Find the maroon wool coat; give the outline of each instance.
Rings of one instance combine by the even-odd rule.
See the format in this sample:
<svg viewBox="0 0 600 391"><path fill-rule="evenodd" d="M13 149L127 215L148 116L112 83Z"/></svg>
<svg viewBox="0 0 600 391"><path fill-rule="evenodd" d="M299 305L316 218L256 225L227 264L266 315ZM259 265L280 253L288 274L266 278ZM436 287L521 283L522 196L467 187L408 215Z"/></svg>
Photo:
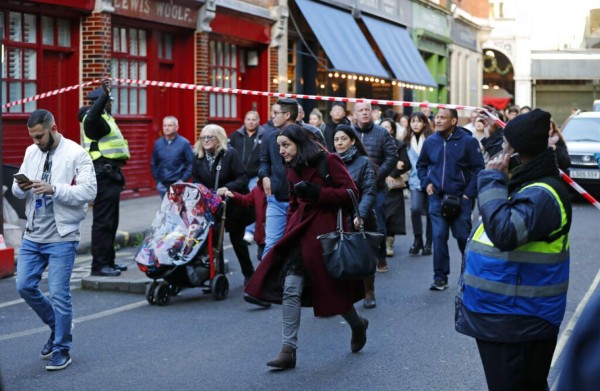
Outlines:
<svg viewBox="0 0 600 391"><path fill-rule="evenodd" d="M285 234L269 251L264 257L245 289L245 293L265 301L281 304L283 287L282 272L285 258L291 248L299 243L305 271L305 283L301 300L304 307L313 307L315 316L330 316L342 314L351 309L354 303L364 298L364 280L352 281L334 280L327 272L322 255L322 247L316 236L336 230L337 211L340 206L352 206L352 201L346 189L352 189L358 197L358 191L342 160L335 154L326 154L331 185L323 179L316 166L303 168L300 173L293 169L288 168L288 179L291 184L305 180L321 186L318 202L303 200L291 192Z"/></svg>
<svg viewBox="0 0 600 391"><path fill-rule="evenodd" d="M234 196L231 200L232 204L240 205L245 208L254 208L255 216L255 228L254 239L258 245L265 245L265 234L266 212L266 196L260 183L247 194L241 194L233 191Z"/></svg>

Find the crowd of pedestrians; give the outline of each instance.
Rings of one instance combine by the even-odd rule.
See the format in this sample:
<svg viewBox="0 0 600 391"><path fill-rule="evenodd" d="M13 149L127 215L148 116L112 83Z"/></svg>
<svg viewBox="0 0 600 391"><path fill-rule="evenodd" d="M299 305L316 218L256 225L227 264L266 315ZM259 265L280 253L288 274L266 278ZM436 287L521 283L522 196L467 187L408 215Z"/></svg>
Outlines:
<svg viewBox="0 0 600 391"><path fill-rule="evenodd" d="M388 259L401 247L407 255L432 256L432 291L447 290L450 272L449 233L456 239L463 258L457 299L456 330L476 339L489 389L543 389L564 311L568 277L568 235L571 218L570 200L557 171L570 165L565 142L548 113L538 109L510 107L505 115L510 119L504 129L483 113L475 112L463 128L456 110L441 107L434 114L428 106L406 116L362 102L354 104L349 118L344 103L332 103L327 122L318 108L309 113L307 124L302 106L294 99L282 98L272 105L269 119L261 126L258 111L248 111L240 128L228 135L219 124L206 124L194 145L178 134L178 119L170 115L163 119L163 136L155 142L150 165L161 198L173 183L191 181L202 184L217 194L229 198L225 224L244 278L244 301L269 309L272 303L282 304L282 348L266 365L279 369L295 368L301 306L311 306L316 316L342 315L351 328L350 351L359 352L367 342L368 321L354 307L361 299L364 309L376 308L375 275L360 281L337 281L327 273L317 236L335 230L339 206L351 206L350 189L357 197L361 220L349 213L345 228L356 229L361 225L384 235L377 256L377 273L389 271ZM120 169L129 157L127 143L110 113L110 83L106 82L88 96L93 105L79 110L84 146L79 150L59 134L52 114L40 109L32 114L27 126L34 142L20 171L33 180L14 181L13 194L28 199L28 227L21 250L17 284L19 292L51 330L51 336L40 354L50 359L47 369L56 370L69 366L71 304L67 285L74 257L71 244L78 241L78 228L86 203L95 199L92 235L92 275L117 276L124 267L114 263L114 239L118 215L119 195L126 181ZM58 252L69 267L50 270L51 302L38 289L40 273ZM394 238L407 235L405 203L409 198L412 236L404 249ZM81 170L72 174L56 160L64 154L80 161ZM247 244L257 241L259 266L255 269ZM43 170L35 170L31 162L46 159ZM78 179L73 187L63 181L67 176ZM478 203L481 218L472 213ZM543 285L534 279L545 274ZM505 120L504 114L495 110L495 115Z"/></svg>

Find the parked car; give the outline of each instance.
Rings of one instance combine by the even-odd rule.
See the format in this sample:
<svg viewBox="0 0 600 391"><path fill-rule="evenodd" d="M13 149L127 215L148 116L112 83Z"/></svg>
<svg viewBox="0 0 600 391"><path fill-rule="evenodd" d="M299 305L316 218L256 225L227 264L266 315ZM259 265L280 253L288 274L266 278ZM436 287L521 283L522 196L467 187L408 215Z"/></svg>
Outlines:
<svg viewBox="0 0 600 391"><path fill-rule="evenodd" d="M572 116L562 129L562 133L567 145L571 162L571 167L568 175L580 185L597 198L600 194L600 167L593 154L600 153L600 112L583 112Z"/></svg>

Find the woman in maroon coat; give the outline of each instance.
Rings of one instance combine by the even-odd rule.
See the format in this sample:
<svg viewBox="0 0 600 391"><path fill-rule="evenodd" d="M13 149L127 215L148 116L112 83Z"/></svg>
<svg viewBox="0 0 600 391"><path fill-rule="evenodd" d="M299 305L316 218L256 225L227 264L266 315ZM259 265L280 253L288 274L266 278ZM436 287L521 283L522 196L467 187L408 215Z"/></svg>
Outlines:
<svg viewBox="0 0 600 391"><path fill-rule="evenodd" d="M326 149L309 133L299 125L293 124L284 127L277 137L280 153L285 161L291 191L285 234L266 255L246 287L246 300L252 303L256 300L262 300L282 305L283 329L282 333L283 347L277 357L266 364L271 367L286 369L295 367L297 335L300 322L301 306L312 306L315 316L324 316L342 315L352 328L351 352L359 352L366 343L367 320L359 316L354 307L354 303L364 298L364 286L362 280L354 281L334 280L327 272L322 255L322 248L317 236L336 230L337 211L340 206L352 206L352 201L346 189L351 189L358 195L357 189L343 162L337 155L327 153ZM329 178L323 178L318 167L325 158Z"/></svg>

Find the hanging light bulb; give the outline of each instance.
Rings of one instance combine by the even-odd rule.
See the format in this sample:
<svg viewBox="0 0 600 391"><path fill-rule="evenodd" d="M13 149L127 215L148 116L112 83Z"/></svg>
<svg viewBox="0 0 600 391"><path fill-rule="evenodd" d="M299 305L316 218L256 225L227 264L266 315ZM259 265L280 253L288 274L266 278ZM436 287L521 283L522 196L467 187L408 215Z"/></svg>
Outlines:
<svg viewBox="0 0 600 391"><path fill-rule="evenodd" d="M334 76L337 78L338 76L339 78L339 73L335 72Z"/></svg>
<svg viewBox="0 0 600 391"><path fill-rule="evenodd" d="M358 79L359 81L363 81L363 76L359 76Z"/></svg>
<svg viewBox="0 0 600 391"><path fill-rule="evenodd" d="M332 78L330 77L333 77L333 74L331 73L329 73L328 76L328 77Z"/></svg>

